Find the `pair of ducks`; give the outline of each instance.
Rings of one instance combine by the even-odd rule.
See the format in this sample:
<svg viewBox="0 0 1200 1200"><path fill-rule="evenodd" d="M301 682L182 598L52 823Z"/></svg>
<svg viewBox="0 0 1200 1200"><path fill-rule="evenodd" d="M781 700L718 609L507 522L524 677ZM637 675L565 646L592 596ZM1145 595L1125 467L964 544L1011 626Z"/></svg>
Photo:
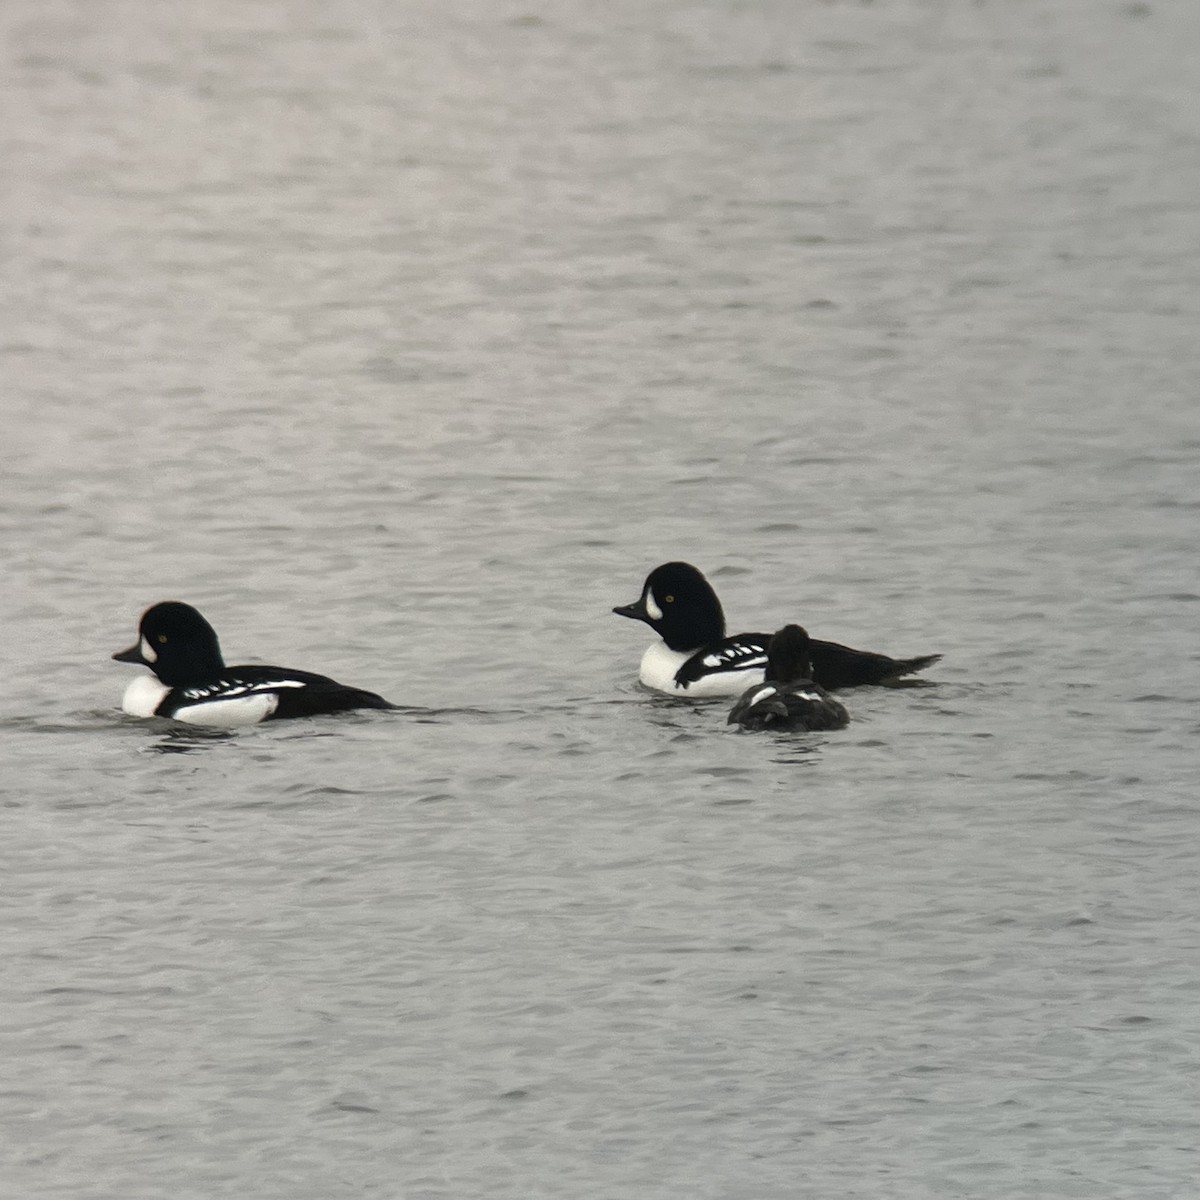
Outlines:
<svg viewBox="0 0 1200 1200"><path fill-rule="evenodd" d="M638 677L643 684L665 694L700 696L740 695L727 720L749 730L820 730L840 728L850 721L845 707L830 695L828 690L892 682L938 661L940 654L901 660L811 638L802 627L791 623L774 633L744 633L726 637L724 612L713 588L699 571L689 563L675 562L661 565L649 574L639 600L613 609L616 614L648 623L662 638L644 653Z"/></svg>
<svg viewBox="0 0 1200 1200"><path fill-rule="evenodd" d="M748 728L828 729L848 722L846 711L826 690L890 681L934 663L941 655L902 660L811 639L801 627L789 624L777 633L726 636L724 615L712 586L693 565L678 562L661 565L649 574L638 602L613 609L614 613L646 622L662 638L644 654L639 677L646 686L667 694L703 697L741 695L728 720ZM152 605L141 617L138 642L112 658L149 667L152 674L138 677L125 689L123 711L137 717L163 717L197 725L226 729L273 719L301 717L359 709L392 709L397 707L375 693L347 686L321 675L267 665L226 667L214 629L194 607L175 600Z"/></svg>

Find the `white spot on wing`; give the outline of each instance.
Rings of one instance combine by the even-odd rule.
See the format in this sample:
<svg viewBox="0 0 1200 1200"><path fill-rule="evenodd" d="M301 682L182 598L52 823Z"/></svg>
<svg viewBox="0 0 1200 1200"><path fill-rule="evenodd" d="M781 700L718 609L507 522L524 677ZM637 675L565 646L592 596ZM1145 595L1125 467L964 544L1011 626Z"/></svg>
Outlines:
<svg viewBox="0 0 1200 1200"><path fill-rule="evenodd" d="M187 700L227 700L251 694L269 693L285 688L301 688L308 685L302 680L283 679L252 684L244 682L238 683L228 680L221 680L208 686L186 689L182 694Z"/></svg>
<svg viewBox="0 0 1200 1200"><path fill-rule="evenodd" d="M704 666L715 669L731 666L739 670L765 662L765 655L762 648L752 643L734 643L704 656L702 660Z"/></svg>
<svg viewBox="0 0 1200 1200"><path fill-rule="evenodd" d="M753 706L776 695L778 690L772 685L766 685L751 696L748 701L748 706Z"/></svg>

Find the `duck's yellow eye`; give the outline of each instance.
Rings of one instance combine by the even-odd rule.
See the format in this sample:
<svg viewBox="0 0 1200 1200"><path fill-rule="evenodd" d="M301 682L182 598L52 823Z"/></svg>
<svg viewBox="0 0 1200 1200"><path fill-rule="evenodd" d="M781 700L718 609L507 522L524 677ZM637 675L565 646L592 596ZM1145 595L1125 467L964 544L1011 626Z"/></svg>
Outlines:
<svg viewBox="0 0 1200 1200"><path fill-rule="evenodd" d="M159 644L165 644L169 641L167 635L163 634L159 634L156 639Z"/></svg>
<svg viewBox="0 0 1200 1200"><path fill-rule="evenodd" d="M674 599L674 595L668 595L664 598L666 603L673 603Z"/></svg>

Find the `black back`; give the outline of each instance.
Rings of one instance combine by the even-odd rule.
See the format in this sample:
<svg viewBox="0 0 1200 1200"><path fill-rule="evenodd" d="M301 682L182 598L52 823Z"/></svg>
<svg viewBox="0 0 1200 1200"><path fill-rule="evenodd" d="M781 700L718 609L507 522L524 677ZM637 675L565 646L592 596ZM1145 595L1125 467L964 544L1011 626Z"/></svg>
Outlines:
<svg viewBox="0 0 1200 1200"><path fill-rule="evenodd" d="M228 668L227 673L242 681L264 687L281 680L303 682L303 687L286 686L275 689L279 699L278 705L270 719L311 716L360 709L389 709L396 707L376 693L340 684L331 678L313 673L254 664Z"/></svg>

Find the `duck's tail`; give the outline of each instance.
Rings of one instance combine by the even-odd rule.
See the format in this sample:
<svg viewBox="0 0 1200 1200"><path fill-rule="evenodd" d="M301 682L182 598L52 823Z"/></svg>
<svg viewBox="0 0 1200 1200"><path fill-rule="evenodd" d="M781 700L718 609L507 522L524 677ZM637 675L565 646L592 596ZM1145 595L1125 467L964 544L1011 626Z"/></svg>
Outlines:
<svg viewBox="0 0 1200 1200"><path fill-rule="evenodd" d="M943 654L933 654L901 660L894 660L887 674L879 680L880 686L909 687L930 686L929 681L904 678L904 677L923 670L941 660Z"/></svg>

